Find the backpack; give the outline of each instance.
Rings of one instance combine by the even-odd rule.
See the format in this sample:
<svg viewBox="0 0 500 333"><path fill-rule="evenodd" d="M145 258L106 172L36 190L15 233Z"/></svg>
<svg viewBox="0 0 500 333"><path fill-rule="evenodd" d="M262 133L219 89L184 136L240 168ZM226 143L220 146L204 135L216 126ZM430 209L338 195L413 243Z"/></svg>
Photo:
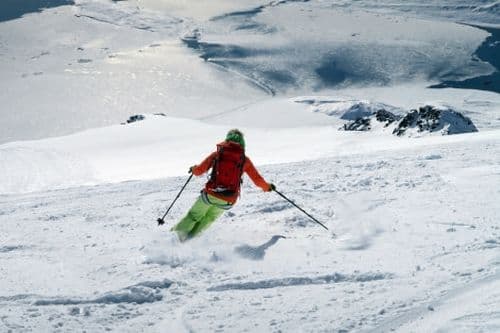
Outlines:
<svg viewBox="0 0 500 333"><path fill-rule="evenodd" d="M231 197L239 193L242 180L241 181L245 159L244 148L239 144L232 142L224 142L217 145L217 154L213 162L211 175L206 187L213 192L224 196Z"/></svg>

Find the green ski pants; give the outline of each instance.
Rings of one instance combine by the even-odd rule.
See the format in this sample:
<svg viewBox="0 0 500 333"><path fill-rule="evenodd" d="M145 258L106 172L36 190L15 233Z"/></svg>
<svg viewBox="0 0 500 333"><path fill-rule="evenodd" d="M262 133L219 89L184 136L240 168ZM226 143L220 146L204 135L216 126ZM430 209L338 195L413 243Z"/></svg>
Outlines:
<svg viewBox="0 0 500 333"><path fill-rule="evenodd" d="M210 195L207 195L210 203L206 203L200 195L187 214L172 230L176 232L181 241L185 241L196 236L206 229L218 218L226 211L218 206L228 206L227 202Z"/></svg>

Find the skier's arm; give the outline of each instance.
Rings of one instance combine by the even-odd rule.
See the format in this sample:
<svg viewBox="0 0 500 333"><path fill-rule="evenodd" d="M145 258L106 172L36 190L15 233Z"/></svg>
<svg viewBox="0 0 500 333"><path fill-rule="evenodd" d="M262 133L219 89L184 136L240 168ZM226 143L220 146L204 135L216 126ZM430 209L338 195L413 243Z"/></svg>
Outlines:
<svg viewBox="0 0 500 333"><path fill-rule="evenodd" d="M213 152L198 165L191 167L191 171L195 176L199 176L208 171L211 167L215 158L217 153Z"/></svg>
<svg viewBox="0 0 500 333"><path fill-rule="evenodd" d="M247 156L246 158L243 171L246 172L255 185L259 187L264 191L271 191L271 184L267 183L257 170L250 159Z"/></svg>

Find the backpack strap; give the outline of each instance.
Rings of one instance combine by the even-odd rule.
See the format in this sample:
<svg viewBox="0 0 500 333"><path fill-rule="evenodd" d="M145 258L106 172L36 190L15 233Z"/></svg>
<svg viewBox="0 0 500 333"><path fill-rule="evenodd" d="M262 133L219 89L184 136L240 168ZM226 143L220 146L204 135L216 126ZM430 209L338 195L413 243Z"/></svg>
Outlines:
<svg viewBox="0 0 500 333"><path fill-rule="evenodd" d="M217 153L214 159L211 167L212 169L209 181L214 182L216 178L217 174L216 176L219 160L221 155L224 149L222 145L217 145Z"/></svg>
<svg viewBox="0 0 500 333"><path fill-rule="evenodd" d="M228 210L233 207L233 205L229 203L225 204L215 203L211 201L210 200L207 193L203 190L201 192L201 198L202 200L205 204L215 206L219 208L224 210Z"/></svg>
<svg viewBox="0 0 500 333"><path fill-rule="evenodd" d="M240 166L239 164L240 178L240 185L243 184L243 177L244 167L246 159L246 156L244 152L241 155Z"/></svg>

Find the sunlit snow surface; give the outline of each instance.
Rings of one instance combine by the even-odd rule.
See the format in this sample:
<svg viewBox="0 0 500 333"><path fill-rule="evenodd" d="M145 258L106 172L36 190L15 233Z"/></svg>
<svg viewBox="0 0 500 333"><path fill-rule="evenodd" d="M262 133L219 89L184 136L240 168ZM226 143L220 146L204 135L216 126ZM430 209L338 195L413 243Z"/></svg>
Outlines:
<svg viewBox="0 0 500 333"><path fill-rule="evenodd" d="M374 3L313 1L224 1L219 6L209 5L207 1L139 1L79 0L75 5L51 8L0 23L0 114L4 125L0 135L0 142L40 138L69 134L79 130L118 123L133 114L163 112L172 116L196 119L225 112L276 95L330 94L333 89L354 87L389 86L411 82L423 87L449 80L459 80L491 74L495 69L489 64L476 58L473 54L489 35L485 30L455 22L493 24L498 6L481 1L474 8L453 2L439 5L435 2L387 6L393 10L374 10ZM451 11L457 15L455 21L446 15ZM365 3L367 10L359 9Z"/></svg>
<svg viewBox="0 0 500 333"><path fill-rule="evenodd" d="M359 1L208 1L145 0L137 1L77 0L74 6L61 6L62 0L19 9L0 25L0 332L389 332L500 332L500 95L496 92L465 89L428 89L429 85L494 75L495 68L474 54L488 37L487 31L464 23L499 27L498 1L421 1L417 2ZM169 230L188 210L207 178L194 178L159 228L156 223L186 181L188 167L201 161L233 126L246 133L247 152L267 180L331 229L326 231L274 193L263 193L245 176L240 202L198 238L181 245ZM479 132L446 136L419 132L416 137L398 137L381 125L368 132L338 131L348 121L382 108L399 115L426 105L457 111L470 118ZM122 125L133 114L145 114L144 120Z"/></svg>
<svg viewBox="0 0 500 333"><path fill-rule="evenodd" d="M185 244L178 244L168 230L186 211L204 182L203 177L191 183L166 220L167 226L158 227L155 222L180 189L187 176L155 181L130 182L20 195L1 196L0 221L3 230L0 251L2 289L0 313L3 330L26 331L79 330L174 331L265 331L277 329L289 331L359 331L375 329L385 332L393 328L403 331L427 331L431 329L495 332L498 327L498 275L500 234L498 220L500 135L495 132L452 136L457 142L433 142L419 147L330 157L317 160L260 167L262 173L282 191L326 224L337 237L316 225L276 195L255 189L246 178L240 203L199 238ZM259 248L276 235L286 236L260 252ZM363 145L363 140L352 138L351 146Z"/></svg>

